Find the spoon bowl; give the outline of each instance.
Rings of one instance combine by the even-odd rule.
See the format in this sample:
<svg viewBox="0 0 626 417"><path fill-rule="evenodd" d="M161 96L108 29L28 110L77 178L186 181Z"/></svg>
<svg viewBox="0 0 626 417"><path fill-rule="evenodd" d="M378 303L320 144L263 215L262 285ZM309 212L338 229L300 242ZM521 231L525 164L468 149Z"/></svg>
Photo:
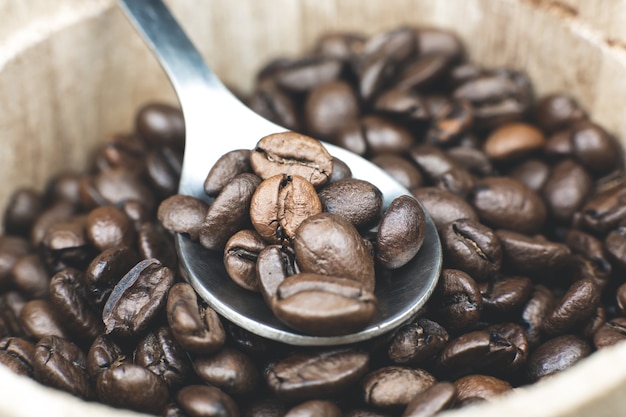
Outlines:
<svg viewBox="0 0 626 417"><path fill-rule="evenodd" d="M203 187L206 176L219 157L233 149L253 149L260 138L286 129L259 116L243 104L227 89L210 69L162 1L118 0L126 15L155 55L171 81L179 100L185 121L186 141L179 193L193 196L211 202ZM314 346L343 345L367 340L389 332L414 317L424 305L434 290L441 268L442 258L440 241L434 224L426 212L426 234L421 250L407 265L390 273L378 273L375 293L378 299L378 311L371 323L364 329L356 333L338 336L324 337L302 334L286 326L275 317L260 295L238 287L228 276L223 265L223 253L211 252L181 233L175 237L183 276L209 305L229 321L257 335L291 345ZM342 148L324 143L331 155L340 159L350 167L353 177L370 182L378 187L383 195L383 208L387 207L395 197L411 194L382 170L367 160Z"/></svg>

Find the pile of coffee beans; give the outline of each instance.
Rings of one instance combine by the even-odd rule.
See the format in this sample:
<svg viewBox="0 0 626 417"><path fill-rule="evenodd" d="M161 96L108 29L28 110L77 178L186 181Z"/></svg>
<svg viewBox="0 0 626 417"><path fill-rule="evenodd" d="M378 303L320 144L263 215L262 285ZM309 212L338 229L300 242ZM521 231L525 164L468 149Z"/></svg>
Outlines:
<svg viewBox="0 0 626 417"><path fill-rule="evenodd" d="M434 294L421 314L392 333L363 344L331 348L297 348L258 338L216 315L180 277L168 217L157 220L158 207L176 192L184 143L184 124L179 110L163 104L148 104L138 112L135 132L111 136L95 153L91 170L85 173L64 172L51 179L45 190L18 189L5 209L0 247L0 362L14 371L85 399L163 416L431 416L444 409L473 405L563 371L591 353L626 339L626 189L622 152L617 139L588 117L583 106L565 92L535 98L529 78L520 69L483 67L468 60L456 35L432 28L403 27L370 37L336 32L322 37L307 57L274 60L259 72L257 86L247 103L258 112L294 131L331 142L371 159L409 189L433 218L442 239L445 266ZM282 242L293 225L283 224L267 233L275 233L282 251L274 251L267 262L287 254ZM194 224L203 224L211 208L189 201ZM229 187L216 176L205 185L211 195ZM193 227L186 232L205 244L212 237ZM248 270L252 259L231 258ZM235 166L250 158L232 155ZM231 232L219 236L226 248ZM249 283L242 271L241 284Z"/></svg>
<svg viewBox="0 0 626 417"><path fill-rule="evenodd" d="M216 196L209 206L194 197L177 194L160 203L157 216L163 226L169 231L187 234L209 250L223 251L226 271L235 283L246 290L259 292L278 319L295 329L312 335L329 336L349 334L363 329L372 319L376 311L377 301L374 291L376 280L375 261L381 268L396 269L405 265L416 255L423 244L426 224L424 211L414 197L405 195L395 198L381 215L383 203L382 193L374 184L351 177L349 167L332 157L318 140L293 132L282 132L263 137L253 150L234 150L222 156L209 172L205 182L206 194Z"/></svg>

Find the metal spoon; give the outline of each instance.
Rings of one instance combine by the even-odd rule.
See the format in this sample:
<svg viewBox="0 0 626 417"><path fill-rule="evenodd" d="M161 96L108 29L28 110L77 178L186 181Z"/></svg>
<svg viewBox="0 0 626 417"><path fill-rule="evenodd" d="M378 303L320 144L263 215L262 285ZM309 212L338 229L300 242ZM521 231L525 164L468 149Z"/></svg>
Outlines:
<svg viewBox="0 0 626 417"><path fill-rule="evenodd" d="M286 130L254 113L233 96L210 69L162 1L118 0L123 10L165 70L177 94L184 116L186 128L186 146L179 193L190 195L209 201L203 190L203 183L210 168L221 155L233 149L252 149L262 136ZM302 334L289 328L276 319L261 297L234 284L227 275L223 265L222 254L209 251L182 235L176 235L176 242L183 275L205 301L225 318L254 334L288 344L310 346L340 345L363 341L391 331L414 316L425 303L434 289L441 269L442 258L440 241L432 220L427 216L426 236L422 247L417 255L409 264L394 272L390 278L377 280L378 313L370 325L359 333L330 337L321 337ZM350 167L354 177L374 183L382 192L385 208L395 197L410 193L379 168L363 158L336 146L324 144L332 155L342 160Z"/></svg>

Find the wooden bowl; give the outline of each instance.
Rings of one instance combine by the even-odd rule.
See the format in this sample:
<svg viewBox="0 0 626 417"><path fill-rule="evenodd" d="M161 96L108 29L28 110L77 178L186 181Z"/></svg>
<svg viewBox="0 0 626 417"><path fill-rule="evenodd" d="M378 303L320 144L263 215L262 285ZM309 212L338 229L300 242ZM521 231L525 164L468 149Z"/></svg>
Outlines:
<svg viewBox="0 0 626 417"><path fill-rule="evenodd" d="M573 0L371 0L237 0L173 0L168 3L217 73L228 83L244 91L250 90L254 71L270 57L300 53L311 46L319 34L328 30L343 29L372 33L402 24L430 25L453 29L466 41L472 60L489 65L507 65L527 70L533 81L538 95L557 90L567 90L581 102L595 120L626 143L626 118L623 113L626 91L626 3ZM86 165L88 150L111 133L131 130L134 111L148 100L176 101L164 74L112 0L5 0L0 5L0 135L2 147L0 154L0 207L4 207L12 189L19 186L42 187L51 174L67 167L78 169ZM594 354L560 375L474 408L449 412L450 416L466 417L475 416L620 416L626 408L626 343ZM136 414L82 401L13 374L0 368L0 416L119 416Z"/></svg>

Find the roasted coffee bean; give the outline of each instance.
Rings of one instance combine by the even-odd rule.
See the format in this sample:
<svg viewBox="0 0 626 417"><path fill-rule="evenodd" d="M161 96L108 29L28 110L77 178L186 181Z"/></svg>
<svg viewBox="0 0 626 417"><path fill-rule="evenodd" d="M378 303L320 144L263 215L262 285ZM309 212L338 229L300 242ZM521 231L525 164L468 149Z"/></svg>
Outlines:
<svg viewBox="0 0 626 417"><path fill-rule="evenodd" d="M622 220L626 219L626 186L618 186L590 197L590 199L585 203L581 209L581 216L580 221L583 226L595 233L605 233L617 227Z"/></svg>
<svg viewBox="0 0 626 417"><path fill-rule="evenodd" d="M112 206L103 206L90 211L87 217L86 224L86 233L89 240L100 252L115 246L131 246L135 238L135 230L131 221L124 212Z"/></svg>
<svg viewBox="0 0 626 417"><path fill-rule="evenodd" d="M174 338L171 331L168 327L161 327L156 330L147 334L138 344L133 355L134 363L149 370L158 376L171 388L175 388L183 385L192 373L192 368L186 353Z"/></svg>
<svg viewBox="0 0 626 417"><path fill-rule="evenodd" d="M493 165L486 155L482 150L474 148L462 146L455 146L447 150L447 155L459 166L465 170L476 176L482 177L490 175L493 175L494 171Z"/></svg>
<svg viewBox="0 0 626 417"><path fill-rule="evenodd" d="M189 417L206 417L210 416L239 417L239 408L232 398L219 389L215 387L199 385L190 385L181 389L176 395L176 399L178 404Z"/></svg>
<svg viewBox="0 0 626 417"><path fill-rule="evenodd" d="M348 123L337 132L333 140L333 143L354 153L361 156L365 156L368 150L368 147L364 131L360 120L356 120Z"/></svg>
<svg viewBox="0 0 626 417"><path fill-rule="evenodd" d="M64 222L60 222L52 225L47 229L41 243L48 251L61 253L64 251L83 249L88 245L86 230L87 220L86 216L77 216L71 218Z"/></svg>
<svg viewBox="0 0 626 417"><path fill-rule="evenodd" d="M426 226L425 214L421 206L416 199L410 196L405 195L396 198L391 202L383 215L379 224L376 236L376 261L386 268L396 269L406 265L420 250L424 241Z"/></svg>
<svg viewBox="0 0 626 417"><path fill-rule="evenodd" d="M99 150L95 157L94 163L97 167L99 171L103 171L114 168L120 168L128 170L138 175L144 172L146 163L145 160L147 149L145 142L135 134L113 134L108 137L105 143Z"/></svg>
<svg viewBox="0 0 626 417"><path fill-rule="evenodd" d="M277 292L279 286L288 276L296 274L296 268L294 256L292 252L285 250L281 245L268 245L258 253L255 265L259 289L265 301L270 305Z"/></svg>
<svg viewBox="0 0 626 417"><path fill-rule="evenodd" d="M90 379L87 369L87 361L84 352L77 346L68 340L57 336L46 336L39 340L35 348L33 358L34 377L38 381L46 385L59 389L88 400L94 396Z"/></svg>
<svg viewBox="0 0 626 417"><path fill-rule="evenodd" d="M314 48L314 53L317 55L335 58L344 61L350 61L361 53L366 40L364 36L356 33L344 32L325 33L319 37Z"/></svg>
<svg viewBox="0 0 626 417"><path fill-rule="evenodd" d="M579 122L572 128L571 137L572 151L574 156L579 162L593 173L597 175L609 173L619 165L622 153L621 148L618 141L600 126L590 122Z"/></svg>
<svg viewBox="0 0 626 417"><path fill-rule="evenodd" d="M363 136L369 155L374 156L387 153L402 154L409 150L414 143L414 139L411 132L402 125L382 116L376 115L369 115L361 118L359 132Z"/></svg>
<svg viewBox="0 0 626 417"><path fill-rule="evenodd" d="M145 331L151 323L154 318L165 306L168 291L174 282L174 273L168 268L155 259L148 259L140 262L123 277L114 288L103 309L102 318L107 334L114 333L121 336L135 336Z"/></svg>
<svg viewBox="0 0 626 417"><path fill-rule="evenodd" d="M30 249L30 245L26 239L20 237L10 236L6 236L0 236L0 289L3 289L9 285L10 271L21 257L29 253Z"/></svg>
<svg viewBox="0 0 626 417"><path fill-rule="evenodd" d="M181 110L175 107L162 103L149 103L141 108L137 113L135 120L135 126L136 130L145 141L154 146L169 146L181 150L184 148L185 138L185 124Z"/></svg>
<svg viewBox="0 0 626 417"><path fill-rule="evenodd" d="M264 398L259 398L251 402L253 403L248 402L244 405L245 409L243 413L243 417L284 417L284 416L288 409L287 405L282 401L274 397L266 397Z"/></svg>
<svg viewBox="0 0 626 417"><path fill-rule="evenodd" d="M604 240L604 246L607 253L614 265L617 265L622 268L626 268L626 227L621 226L607 234Z"/></svg>
<svg viewBox="0 0 626 417"><path fill-rule="evenodd" d="M178 261L174 244L171 238L161 226L155 222L148 222L141 225L139 230L138 237L139 254L142 259L158 259L163 265L175 270L179 262Z"/></svg>
<svg viewBox="0 0 626 417"><path fill-rule="evenodd" d="M279 174L291 175L298 175L306 179L315 186L325 184L332 174L333 168L332 158L323 145L310 137L290 132L269 135L261 139L257 144L250 157L251 166L255 173L263 179L269 178Z"/></svg>
<svg viewBox="0 0 626 417"><path fill-rule="evenodd" d="M453 269L444 269L441 274L438 282L429 304L433 315L448 331L455 333L470 326L479 320L482 308L483 300L477 284L470 276L462 271Z"/></svg>
<svg viewBox="0 0 626 417"><path fill-rule="evenodd" d="M36 190L28 188L21 188L16 190L12 193L3 213L3 226L5 234L18 235L26 237L30 235L31 227L39 216L42 210L42 197Z"/></svg>
<svg viewBox="0 0 626 417"><path fill-rule="evenodd" d="M596 349L600 349L617 344L626 338L626 318L621 317L617 317L605 323L593 336L593 344Z"/></svg>
<svg viewBox="0 0 626 417"><path fill-rule="evenodd" d="M27 334L38 340L46 336L56 336L60 338L69 339L67 332L54 306L47 300L40 299L28 301L24 304L20 312L20 321L23 328Z"/></svg>
<svg viewBox="0 0 626 417"><path fill-rule="evenodd" d="M202 245L208 249L219 251L223 250L224 246L230 237L239 230L245 227L249 213L253 194L261 182L261 179L256 175L248 173L243 173L234 178L228 185L224 187L209 208L201 228L199 236L199 240Z"/></svg>
<svg viewBox="0 0 626 417"><path fill-rule="evenodd" d="M393 154L382 154L371 159L372 162L385 171L404 187L410 189L421 187L423 184L423 178L421 173L415 165L405 158L401 156Z"/></svg>
<svg viewBox="0 0 626 417"><path fill-rule="evenodd" d="M293 100L284 92L278 88L274 82L268 83L261 83L248 100L248 105L253 111L283 127L295 131L302 131L297 108Z"/></svg>
<svg viewBox="0 0 626 417"><path fill-rule="evenodd" d="M525 331L530 348L536 347L541 342L541 330L543 322L548 315L552 312L555 303L554 296L550 290L545 285L536 285L530 298L523 309L521 316L521 323Z"/></svg>
<svg viewBox="0 0 626 417"><path fill-rule="evenodd" d="M344 81L332 81L316 86L307 96L304 106L304 121L307 131L316 138L330 140L339 131L346 121L358 119L360 108L358 97L350 84Z"/></svg>
<svg viewBox="0 0 626 417"><path fill-rule="evenodd" d="M607 314L606 309L602 306L598 306L590 318L583 323L582 328L577 334L581 337L585 339L592 339L595 333L606 323L607 319Z"/></svg>
<svg viewBox="0 0 626 417"><path fill-rule="evenodd" d="M542 149L546 140L542 132L534 126L526 123L517 122L503 125L492 132L487 138L484 145L484 149L487 156L494 161L501 162L515 160L537 152Z"/></svg>
<svg viewBox="0 0 626 417"><path fill-rule="evenodd" d="M110 368L118 366L125 362L130 362L132 357L126 355L121 346L110 337L103 334L100 334L92 343L87 354L87 365L88 373L94 381L100 373Z"/></svg>
<svg viewBox="0 0 626 417"><path fill-rule="evenodd" d="M361 284L364 290L369 292L373 291L375 284L375 275L373 258L363 240L352 224L340 216L329 213L323 213L309 217L303 221L297 230L293 243L297 263L302 272L324 275L334 277L348 278Z"/></svg>
<svg viewBox="0 0 626 417"><path fill-rule="evenodd" d="M388 356L394 363L401 364L418 364L430 360L442 350L448 341L448 334L445 328L433 321L424 318L421 318L409 324L400 327L394 335L389 345L388 352Z"/></svg>
<svg viewBox="0 0 626 417"><path fill-rule="evenodd" d="M475 400L489 400L509 391L512 389L511 385L507 382L492 376L476 374L474 375L469 375L458 379L454 381L454 385L457 391L457 395L456 402L457 406L468 403Z"/></svg>
<svg viewBox="0 0 626 417"><path fill-rule="evenodd" d="M453 99L445 102L444 105L435 111L431 111L432 119L430 128L426 133L426 142L441 146L448 146L457 142L459 138L471 128L473 123L473 115L471 106L468 101L461 99Z"/></svg>
<svg viewBox="0 0 626 417"><path fill-rule="evenodd" d="M393 81L395 88L414 90L424 90L431 87L445 76L449 69L449 60L447 56L435 53L428 53L424 54L420 54L405 63L402 69Z"/></svg>
<svg viewBox="0 0 626 417"><path fill-rule="evenodd" d="M235 396L241 396L253 393L259 389L260 381L261 380L259 371L251 358L237 349L229 347L225 347L211 356L204 356L196 357L193 361L193 367L196 373L203 381L212 386L219 388L229 394Z"/></svg>
<svg viewBox="0 0 626 417"><path fill-rule="evenodd" d="M530 158L525 160L513 168L508 174L511 177L523 183L535 192L540 192L550 176L551 167L543 160Z"/></svg>
<svg viewBox="0 0 626 417"><path fill-rule="evenodd" d="M197 240L209 207L206 203L199 199L189 196L177 194L170 197L162 201L159 206L157 214L158 219L163 227L172 232L188 234L192 240Z"/></svg>
<svg viewBox="0 0 626 417"><path fill-rule="evenodd" d="M572 335L563 335L550 340L539 346L529 357L527 368L527 376L533 382L545 377L564 370L568 368L591 353L591 346L584 340Z"/></svg>
<svg viewBox="0 0 626 417"><path fill-rule="evenodd" d="M600 285L604 285L611 275L612 267L603 244L601 240L587 233L574 229L567 232L564 239L564 243L571 249L572 253L578 255L586 261L592 270L592 275Z"/></svg>
<svg viewBox="0 0 626 417"><path fill-rule="evenodd" d="M6 336L23 336L25 333L21 321L21 312L26 301L20 293L15 291L8 291L0 295L0 333L7 332Z"/></svg>
<svg viewBox="0 0 626 417"><path fill-rule="evenodd" d="M500 241L493 230L475 221L467 220L458 220L449 223L444 226L440 235L443 249L445 262L449 267L459 269L469 273L476 281L484 281L494 276L500 271L503 256Z"/></svg>
<svg viewBox="0 0 626 417"><path fill-rule="evenodd" d="M170 196L174 194L178 188L182 167L183 156L181 152L175 150L169 147L162 147L149 150L145 158L146 172L147 181L156 191L159 196L164 197Z"/></svg>
<svg viewBox="0 0 626 417"><path fill-rule="evenodd" d="M166 405L169 399L167 384L155 374L143 367L130 363L123 363L100 372L96 380L96 391L98 399L102 402L115 407L131 409L136 411L154 414L160 414Z"/></svg>
<svg viewBox="0 0 626 417"><path fill-rule="evenodd" d="M309 334L321 336L329 336L353 333L364 328L372 319L376 311L377 301L375 295L362 284L355 280L311 273L301 273L287 278L279 284L275 295L271 303L272 310L277 318L291 327Z"/></svg>
<svg viewBox="0 0 626 417"><path fill-rule="evenodd" d="M359 381L367 371L369 364L369 356L367 352L346 349L304 353L306 352L295 353L269 365L265 370L265 378L269 387L274 394L286 399L300 400L339 396L345 390Z"/></svg>
<svg viewBox="0 0 626 417"><path fill-rule="evenodd" d="M401 417L431 417L444 410L450 407L456 399L457 393L456 387L451 382L439 382L418 394L410 401Z"/></svg>
<svg viewBox="0 0 626 417"><path fill-rule="evenodd" d="M564 160L553 167L553 168L543 187L542 193L548 209L552 217L556 220L565 223L570 222L573 215L584 203L591 190L592 184L592 180L590 176L582 166L571 160Z"/></svg>
<svg viewBox="0 0 626 417"><path fill-rule="evenodd" d="M524 184L511 178L503 177L488 177L478 181L476 186L469 198L479 217L486 224L494 228L504 228L522 233L530 234L538 232L545 223L547 213L545 205L539 196Z"/></svg>
<svg viewBox="0 0 626 417"><path fill-rule="evenodd" d="M436 379L429 373L422 369L414 369L396 366L388 366L376 370L366 375L362 382L364 400L366 404L383 408L396 408L405 406L417 395L428 389L436 383Z"/></svg>
<svg viewBox="0 0 626 417"><path fill-rule="evenodd" d="M104 328L98 310L96 310L88 297L87 290L84 284L85 280L82 272L74 269L64 269L54 275L50 282L50 301L56 309L56 313L70 332L76 335L79 339L91 342L102 332Z"/></svg>
<svg viewBox="0 0 626 417"><path fill-rule="evenodd" d="M285 417L342 417L343 415L340 408L333 402L326 400L311 400L292 407L285 415Z"/></svg>
<svg viewBox="0 0 626 417"><path fill-rule="evenodd" d="M224 251L224 265L228 274L235 283L243 288L254 291L260 291L260 286L256 266L258 255L265 248L266 244L258 233L253 230L246 229L238 232L231 237L226 244Z"/></svg>
<svg viewBox="0 0 626 417"><path fill-rule="evenodd" d="M530 236L520 233L508 230L497 230L496 233L500 241L503 250L504 264L509 267L513 271L518 271L522 273L536 273L549 271L553 271L557 268L563 266L568 259L571 253L570 249L564 244L550 241L541 235Z"/></svg>
<svg viewBox="0 0 626 417"><path fill-rule="evenodd" d="M283 66L276 71L273 78L277 85L288 92L299 93L303 93L312 90L321 85L323 85L338 79L343 68L343 63L339 60L330 57L313 56L293 61Z"/></svg>
<svg viewBox="0 0 626 417"><path fill-rule="evenodd" d="M30 241L34 247L38 247L42 242L50 227L56 224L68 221L75 212L76 210L76 205L69 201L65 200L61 200L43 211L31 228ZM2 239L18 239L15 237L10 237L6 236Z"/></svg>
<svg viewBox="0 0 626 417"><path fill-rule="evenodd" d="M375 111L389 117L400 120L411 125L420 126L428 121L431 115L424 99L416 91L399 88L393 88L384 91L377 97L373 105Z"/></svg>
<svg viewBox="0 0 626 417"><path fill-rule="evenodd" d="M80 202L80 186L81 174L71 171L62 171L51 178L47 183L44 192L43 200L49 204L53 204L62 200L66 200L74 205L78 205Z"/></svg>
<svg viewBox="0 0 626 417"><path fill-rule="evenodd" d="M313 185L303 177L296 175L279 174L265 180L259 184L251 198L249 205L249 216L253 226L262 238L271 243L278 244L294 239L296 231L304 220L309 217L322 212L322 205Z"/></svg>
<svg viewBox="0 0 626 417"><path fill-rule="evenodd" d="M595 311L600 301L600 289L594 280L588 278L574 282L560 300L555 303L555 307L543 322L542 329L545 332L552 335L561 334L574 330L576 326L580 324L591 316Z"/></svg>
<svg viewBox="0 0 626 417"><path fill-rule="evenodd" d="M10 274L11 281L16 288L23 294L30 298L44 298L48 293L48 289L50 281L49 275L44 264L38 254L30 254L21 257L17 260L11 269Z"/></svg>
<svg viewBox="0 0 626 417"><path fill-rule="evenodd" d="M570 126L574 123L587 118L587 114L574 97L566 93L553 93L543 97L536 103L535 120L541 129L550 133Z"/></svg>
<svg viewBox="0 0 626 417"><path fill-rule="evenodd" d="M35 350L35 346L29 341L23 338L15 337L7 337L0 340L0 364L4 365L13 372L20 375L33 377L33 359Z"/></svg>
<svg viewBox="0 0 626 417"><path fill-rule="evenodd" d="M209 307L200 305L193 287L186 283L178 283L171 287L168 296L166 310L168 322L172 330L173 335L181 346L188 351L200 354L209 354L221 348L225 342L225 333L217 313Z"/></svg>
<svg viewBox="0 0 626 417"><path fill-rule="evenodd" d="M161 412L161 416L164 417L187 417L186 415L180 407L175 403L168 403Z"/></svg>
<svg viewBox="0 0 626 417"><path fill-rule="evenodd" d="M532 293L533 285L530 278L522 276L516 276L512 277L507 277L499 279L493 282L483 282L478 285L480 290L483 302L482 307L485 316L488 317L500 318L509 316L520 311Z"/></svg>
<svg viewBox="0 0 626 417"><path fill-rule="evenodd" d="M462 58L465 52L463 44L459 38L454 32L443 29L431 27L424 27L415 29L417 35L418 51L422 54L437 54L446 56L453 63Z"/></svg>
<svg viewBox="0 0 626 417"><path fill-rule="evenodd" d="M323 211L336 214L345 218L349 221L358 229L365 228L372 225L378 221L380 217L382 208L382 193L376 186L366 181L352 178L348 178L340 181L333 182L323 188L318 194L322 207Z"/></svg>
<svg viewBox="0 0 626 417"><path fill-rule="evenodd" d="M238 175L243 173L247 173L251 172L250 157L251 151L246 149L238 149L226 153L217 160L209 172L204 183L204 190L207 195L213 197L218 195L224 187Z"/></svg>
<svg viewBox="0 0 626 417"><path fill-rule="evenodd" d="M345 179L352 177L352 173L349 166L341 160L333 156L333 172L329 180L330 183Z"/></svg>
<svg viewBox="0 0 626 417"><path fill-rule="evenodd" d="M102 252L92 260L85 271L84 278L86 289L90 298L96 305L101 306L105 303L114 287L121 278L134 266L140 261L139 256L133 249L126 247L113 247Z"/></svg>
<svg viewBox="0 0 626 417"><path fill-rule="evenodd" d="M442 230L445 225L455 220L466 219L478 221L478 217L475 210L462 198L448 191L432 187L424 187L412 190L412 193L422 205L437 227L438 230Z"/></svg>
<svg viewBox="0 0 626 417"><path fill-rule="evenodd" d="M91 197L92 201L90 203L89 198L81 198L85 206L93 208L97 205L117 205L127 200L133 200L141 202L148 210L152 210L155 206L155 198L147 185L134 173L122 168L115 168L106 170L87 180L86 186L91 187L95 194ZM80 194L83 195L83 189Z"/></svg>

